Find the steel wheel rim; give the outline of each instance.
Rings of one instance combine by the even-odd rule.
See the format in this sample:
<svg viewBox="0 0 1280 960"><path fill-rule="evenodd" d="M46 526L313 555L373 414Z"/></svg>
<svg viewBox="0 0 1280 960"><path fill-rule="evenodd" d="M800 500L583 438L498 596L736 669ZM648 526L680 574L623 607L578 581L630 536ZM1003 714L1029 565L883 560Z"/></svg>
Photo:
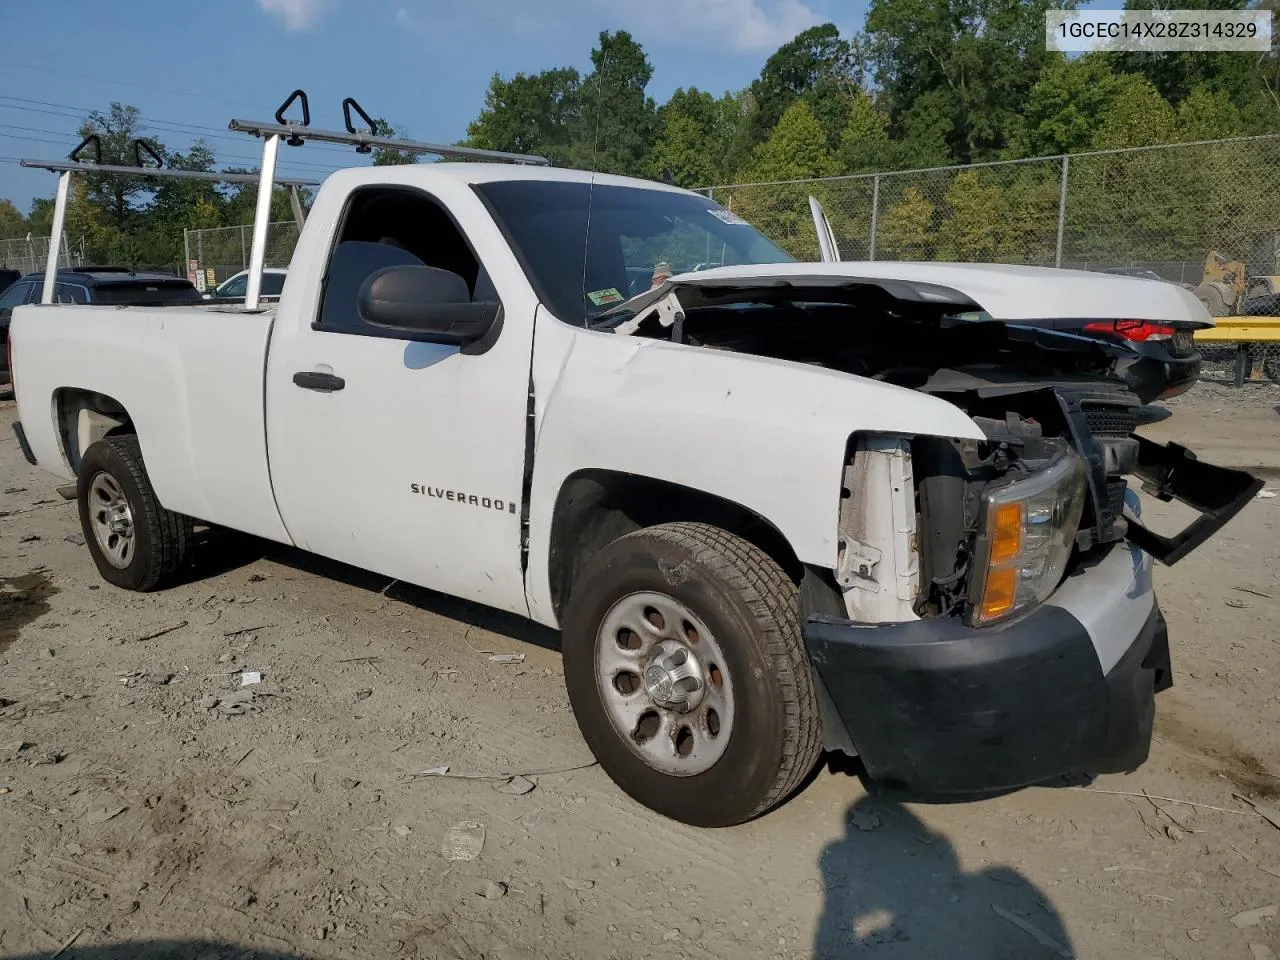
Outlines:
<svg viewBox="0 0 1280 960"><path fill-rule="evenodd" d="M708 771L722 757L732 734L735 714L734 689L721 646L705 623L682 603L665 594L641 591L616 600L603 617L596 639L596 680L602 703L616 733L641 760L658 771L673 776L694 776Z"/></svg>
<svg viewBox="0 0 1280 960"><path fill-rule="evenodd" d="M116 479L106 472L98 472L91 480L88 492L89 521L94 537L107 562L117 569L125 569L132 563L136 547L132 511L125 493Z"/></svg>

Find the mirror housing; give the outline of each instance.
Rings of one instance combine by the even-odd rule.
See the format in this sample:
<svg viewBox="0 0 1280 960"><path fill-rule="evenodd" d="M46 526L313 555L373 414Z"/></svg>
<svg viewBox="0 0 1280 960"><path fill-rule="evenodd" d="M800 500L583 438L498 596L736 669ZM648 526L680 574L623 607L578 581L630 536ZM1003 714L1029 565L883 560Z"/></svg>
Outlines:
<svg viewBox="0 0 1280 960"><path fill-rule="evenodd" d="M432 342L462 346L478 341L491 331L500 312L500 303L496 301L472 301L467 283L460 275L444 269L421 265L396 265L377 270L362 283L357 298L357 306L361 319L372 326Z"/></svg>

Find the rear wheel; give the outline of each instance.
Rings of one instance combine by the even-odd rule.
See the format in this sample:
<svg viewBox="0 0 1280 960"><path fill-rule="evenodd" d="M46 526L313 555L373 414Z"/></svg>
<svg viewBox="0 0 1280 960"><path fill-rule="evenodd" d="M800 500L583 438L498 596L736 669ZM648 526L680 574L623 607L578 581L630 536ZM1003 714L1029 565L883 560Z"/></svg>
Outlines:
<svg viewBox="0 0 1280 960"><path fill-rule="evenodd" d="M80 517L84 538L102 578L116 586L135 591L150 591L168 583L184 563L191 538L192 526L190 519L161 507L147 476L138 441L135 435L116 435L91 444L83 455L76 484Z"/></svg>
<svg viewBox="0 0 1280 960"><path fill-rule="evenodd" d="M674 523L643 529L618 539L593 556L573 588L564 620L563 647L567 688L581 732L608 775L631 797L665 816L697 826L728 826L753 818L785 799L812 769L820 752L821 734L817 700L801 635L797 588L773 559L745 540L706 524Z"/></svg>

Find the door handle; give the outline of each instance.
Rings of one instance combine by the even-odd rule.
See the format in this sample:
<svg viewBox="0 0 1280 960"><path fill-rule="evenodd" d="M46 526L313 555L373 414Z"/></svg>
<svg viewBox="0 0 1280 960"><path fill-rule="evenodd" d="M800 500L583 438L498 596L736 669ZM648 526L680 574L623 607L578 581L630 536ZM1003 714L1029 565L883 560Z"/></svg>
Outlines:
<svg viewBox="0 0 1280 960"><path fill-rule="evenodd" d="M313 371L304 371L293 374L293 383L301 388L325 392L330 392L341 390L345 387L345 379L331 374Z"/></svg>

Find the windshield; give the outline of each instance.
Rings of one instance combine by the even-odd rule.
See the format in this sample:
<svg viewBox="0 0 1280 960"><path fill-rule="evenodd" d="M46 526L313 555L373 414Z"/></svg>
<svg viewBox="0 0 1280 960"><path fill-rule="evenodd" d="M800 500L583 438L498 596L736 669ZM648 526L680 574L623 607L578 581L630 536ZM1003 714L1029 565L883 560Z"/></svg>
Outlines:
<svg viewBox="0 0 1280 960"><path fill-rule="evenodd" d="M513 247L541 301L561 319L578 326L673 275L723 265L784 263L795 260L745 221L704 197L664 190L596 184L541 181L506 181L475 185Z"/></svg>

